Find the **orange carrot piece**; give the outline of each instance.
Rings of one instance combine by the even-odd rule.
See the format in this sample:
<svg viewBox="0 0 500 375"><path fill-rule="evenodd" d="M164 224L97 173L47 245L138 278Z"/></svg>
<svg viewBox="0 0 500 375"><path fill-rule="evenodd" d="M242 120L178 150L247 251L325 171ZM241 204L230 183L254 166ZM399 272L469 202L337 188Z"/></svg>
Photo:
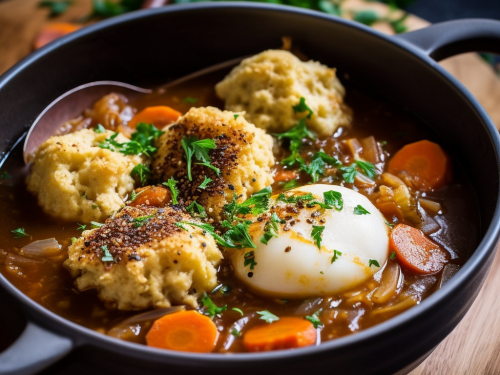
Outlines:
<svg viewBox="0 0 500 375"><path fill-rule="evenodd" d="M217 327L210 318L192 310L190 311L183 311L167 315L155 321L146 336L146 342L148 346L165 349L187 352L207 353L212 351L215 347L218 336Z"/></svg>
<svg viewBox="0 0 500 375"><path fill-rule="evenodd" d="M268 324L255 327L246 332L243 338L243 344L246 349L251 352L266 351L295 348L316 344L317 333L312 323L304 319L295 317L284 317L277 321Z"/></svg>
<svg viewBox="0 0 500 375"><path fill-rule="evenodd" d="M429 191L443 187L451 181L451 165L450 158L438 144L425 140L406 145L395 154L388 164L388 172L396 175L401 174L407 175L417 189L424 191Z"/></svg>
<svg viewBox="0 0 500 375"><path fill-rule="evenodd" d="M287 182L291 180L296 179L298 175L298 171L283 170L279 172L278 172L274 178L274 181L277 182Z"/></svg>
<svg viewBox="0 0 500 375"><path fill-rule="evenodd" d="M448 253L438 244L429 239L418 229L402 224L398 224L392 229L390 237L390 249L394 251L398 259L403 266L417 274L430 274L439 272L448 261Z"/></svg>
<svg viewBox="0 0 500 375"><path fill-rule="evenodd" d="M81 26L69 23L52 23L46 25L41 29L36 38L34 44L34 48L37 49L49 43L58 38L68 34L80 28Z"/></svg>
<svg viewBox="0 0 500 375"><path fill-rule="evenodd" d="M171 199L171 194L169 190L165 188L157 186L150 186L141 188L134 190L137 195L135 199L128 205L132 206L145 205L159 207L164 207Z"/></svg>
<svg viewBox="0 0 500 375"><path fill-rule="evenodd" d="M129 121L128 126L134 129L136 128L137 124L142 123L154 124L159 129L176 121L182 114L174 109L170 107L166 106L152 106L146 108L139 112Z"/></svg>

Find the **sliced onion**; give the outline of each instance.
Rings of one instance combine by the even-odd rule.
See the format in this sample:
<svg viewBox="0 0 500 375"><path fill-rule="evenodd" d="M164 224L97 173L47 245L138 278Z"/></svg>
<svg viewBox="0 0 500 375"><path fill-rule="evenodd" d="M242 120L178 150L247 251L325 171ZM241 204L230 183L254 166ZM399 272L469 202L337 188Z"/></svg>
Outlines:
<svg viewBox="0 0 500 375"><path fill-rule="evenodd" d="M424 234L429 235L434 233L440 230L441 228L439 224L429 215L428 215L426 211L420 207L419 206L419 211L422 222L421 224L417 226Z"/></svg>
<svg viewBox="0 0 500 375"><path fill-rule="evenodd" d="M382 153L378 144L373 136L368 137L361 140L362 149L362 153L365 160L374 164L382 163Z"/></svg>
<svg viewBox="0 0 500 375"><path fill-rule="evenodd" d="M297 315L302 315L307 314L311 312L314 312L319 309L319 308L323 302L323 298L318 298L314 299L308 299L303 302L296 310L294 314Z"/></svg>
<svg viewBox="0 0 500 375"><path fill-rule="evenodd" d="M24 254L29 255L44 257L49 257L59 255L62 251L61 246L54 237L49 239L41 240L33 242L22 248Z"/></svg>
<svg viewBox="0 0 500 375"><path fill-rule="evenodd" d="M357 186L367 186L365 185L371 186L375 185L375 181L361 173L357 173L355 176L355 181Z"/></svg>
<svg viewBox="0 0 500 375"><path fill-rule="evenodd" d="M405 218L414 224L421 224L422 220L417 211L417 207L414 203L414 201L406 185L402 184L398 188L394 190L394 201L400 206L402 211Z"/></svg>
<svg viewBox="0 0 500 375"><path fill-rule="evenodd" d="M359 154L359 153L363 151L363 149L360 143L356 138L353 138L346 141L347 144L354 159L355 160L362 160L362 159Z"/></svg>
<svg viewBox="0 0 500 375"><path fill-rule="evenodd" d="M446 264L444 267L441 278L439 286L439 288L442 288L450 279L452 277L459 271L460 267L459 265L455 264Z"/></svg>
<svg viewBox="0 0 500 375"><path fill-rule="evenodd" d="M441 210L442 208L440 203L427 199L423 198L419 198L418 200L420 204L421 207L428 213L433 216L437 215Z"/></svg>
<svg viewBox="0 0 500 375"><path fill-rule="evenodd" d="M30 258L23 256L15 254L10 253L6 256L5 261L5 265L8 266L15 266L24 268L37 267L44 264L46 261L42 259L38 259Z"/></svg>
<svg viewBox="0 0 500 375"><path fill-rule="evenodd" d="M389 306L373 310L371 313L372 316L381 316L390 317L398 314L404 311L417 304L417 300L411 296L391 306Z"/></svg>
<svg viewBox="0 0 500 375"><path fill-rule="evenodd" d="M230 333L228 334L226 339L223 344L224 349L228 352L235 341L236 337L230 332L237 332L240 334L245 325L249 322L250 318L256 314L252 314L252 316L249 316L241 318L234 323L233 324L229 330Z"/></svg>
<svg viewBox="0 0 500 375"><path fill-rule="evenodd" d="M404 185L404 183L401 179L390 173L386 172L382 174L382 182L389 186L393 188L397 188L402 185Z"/></svg>
<svg viewBox="0 0 500 375"><path fill-rule="evenodd" d="M108 335L119 338L123 337L123 335L129 331L134 330L139 324L151 321L156 320L166 315L177 312L186 310L184 305L167 308L159 309L146 312L135 315L121 322L107 332Z"/></svg>
<svg viewBox="0 0 500 375"><path fill-rule="evenodd" d="M397 294L400 277L401 270L399 264L395 262L389 261L385 268L380 281L380 285L377 289L372 295L372 299L375 303L382 304L388 302L391 298Z"/></svg>

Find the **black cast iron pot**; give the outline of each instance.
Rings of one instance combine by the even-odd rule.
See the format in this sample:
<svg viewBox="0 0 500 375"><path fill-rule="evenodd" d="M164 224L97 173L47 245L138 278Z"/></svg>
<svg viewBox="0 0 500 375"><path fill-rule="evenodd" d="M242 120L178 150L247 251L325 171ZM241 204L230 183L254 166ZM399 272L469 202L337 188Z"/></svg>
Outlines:
<svg viewBox="0 0 500 375"><path fill-rule="evenodd" d="M90 26L53 43L27 57L0 78L0 151L5 152L19 139L47 104L69 89L91 81L114 80L150 87L214 64L280 46L282 36L291 36L307 56L349 74L351 81L361 84L418 116L440 136L447 148L468 174L476 193L481 220L480 243L466 264L446 285L416 307L384 323L356 334L325 343L317 347L257 354L188 354L159 350L117 340L84 328L62 318L39 306L19 291L2 276L0 285L16 299L29 320L26 330L14 345L0 355L0 374L27 374L36 372L56 361L76 347L85 347L90 362L96 362L95 373L128 373L279 374L303 374L323 370L336 374L403 374L414 368L447 336L463 317L475 299L484 281L495 253L500 230L499 213L499 160L500 140L496 129L481 106L460 83L438 65L435 61L460 53L471 51L500 52L500 22L485 20L465 20L438 24L422 30L394 37L386 36L365 26L316 12L287 7L239 3L201 3L136 12Z"/></svg>

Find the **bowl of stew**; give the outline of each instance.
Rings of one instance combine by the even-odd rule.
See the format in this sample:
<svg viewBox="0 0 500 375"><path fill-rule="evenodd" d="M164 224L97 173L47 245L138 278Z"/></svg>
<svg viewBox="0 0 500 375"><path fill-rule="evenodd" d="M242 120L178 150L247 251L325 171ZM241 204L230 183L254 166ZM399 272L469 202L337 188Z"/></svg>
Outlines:
<svg viewBox="0 0 500 375"><path fill-rule="evenodd" d="M474 300L486 276L498 241L499 140L496 128L472 95L432 60L471 50L471 40L483 49L494 51L500 32L499 22L470 20L438 25L398 37L387 37L369 28L322 14L292 8L250 4L198 4L137 12L91 26L44 48L19 63L0 78L1 128L4 133L2 199L1 286L15 297L30 321L20 340L0 356L4 371L36 372L77 347L85 347L90 362L103 367L111 361L119 373L156 373L167 367L171 373L238 371L242 373L300 372L329 369L348 374L405 373L417 366L458 323ZM69 120L34 153L27 168L22 160L22 135L46 105L71 88L99 80L116 80L154 89L138 99L110 91ZM240 61L164 88L162 84L237 57ZM27 352L26 345L37 336L46 342L42 348ZM27 353L21 364L10 359Z"/></svg>

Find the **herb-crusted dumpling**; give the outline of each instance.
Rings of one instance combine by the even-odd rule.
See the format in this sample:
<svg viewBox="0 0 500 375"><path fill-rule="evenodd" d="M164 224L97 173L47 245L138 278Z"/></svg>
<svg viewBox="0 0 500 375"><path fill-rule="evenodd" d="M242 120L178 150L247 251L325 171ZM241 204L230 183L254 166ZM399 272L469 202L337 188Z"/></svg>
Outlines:
<svg viewBox="0 0 500 375"><path fill-rule="evenodd" d="M134 180L130 175L133 168L139 164L143 163L143 157L135 155L126 155L106 149L102 149L97 145L113 134L110 130L98 133L88 129L84 129L70 134L52 137L42 144L36 153L33 161L30 174L27 179L27 189L37 196L39 204L45 212L57 218L85 223L104 220L124 205L123 199L134 190ZM119 142L128 142L127 138L119 133L115 140Z"/></svg>
<svg viewBox="0 0 500 375"><path fill-rule="evenodd" d="M76 279L75 284L79 290L97 289L99 297L111 307L115 307L121 310L135 310L153 307L167 307L177 304L186 304L196 308L198 297L217 286L216 267L222 256L213 238L201 229L188 225L183 229L177 226L177 222L198 222L183 211L171 207L157 208L143 205L134 207L126 206L101 227L83 232L82 236L69 248L69 259L65 261L64 265Z"/></svg>
<svg viewBox="0 0 500 375"><path fill-rule="evenodd" d="M177 186L180 191L179 200L187 206L194 201L204 207L208 215L217 220L225 218L221 214L224 205L233 201L234 194L244 200L254 193L274 183L270 168L274 163L272 137L245 120L241 115L211 107L193 108L175 123L164 129L165 133L160 137L158 151L153 158L152 173L160 181L166 181L172 177L178 182ZM201 164L196 155L198 150L188 145L189 140L213 140L213 148L205 148L212 168ZM193 149L194 153L191 159L191 180L189 179L187 167L186 151L183 146L183 140L188 149ZM218 175L213 168L219 169ZM206 184L208 178L212 180Z"/></svg>
<svg viewBox="0 0 500 375"><path fill-rule="evenodd" d="M244 60L231 71L229 75L216 85L216 94L225 101L225 109L237 112L245 111L244 117L258 127L274 133L284 132L294 126L307 112L294 113L293 106L299 104L301 98L305 98L306 103L314 113L307 122L309 128L321 136L331 136L338 127L350 125L351 118L351 111L344 103L345 90L336 76L335 70L312 60L307 62L303 62L289 52L280 50L269 50Z"/></svg>

